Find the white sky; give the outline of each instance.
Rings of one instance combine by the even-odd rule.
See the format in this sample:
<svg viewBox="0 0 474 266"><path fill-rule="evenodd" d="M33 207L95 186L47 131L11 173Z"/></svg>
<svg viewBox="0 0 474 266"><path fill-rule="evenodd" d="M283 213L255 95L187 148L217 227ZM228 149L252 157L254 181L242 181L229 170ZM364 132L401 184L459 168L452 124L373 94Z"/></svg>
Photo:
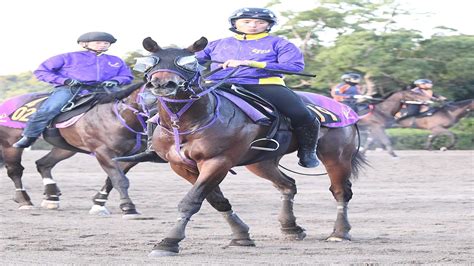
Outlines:
<svg viewBox="0 0 474 266"><path fill-rule="evenodd" d="M242 7L263 7L270 0L126 0L2 0L0 4L0 75L16 74L27 71L33 71L41 62L54 55L82 49L76 44L77 36L90 31L105 31L114 35L119 41L108 50L112 54L123 57L128 52L142 49L141 42L147 36L153 37L161 46L173 44L188 46L203 35L211 40L224 37L229 35L227 18L235 10ZM471 8L467 6L468 0L399 0L412 12L428 12L433 15L421 15L407 19L404 23L407 27L421 30L428 34L433 27L441 25L458 29L461 33L474 35L474 20ZM297 8L317 1L305 0L292 0L290 6L282 6L274 11Z"/></svg>

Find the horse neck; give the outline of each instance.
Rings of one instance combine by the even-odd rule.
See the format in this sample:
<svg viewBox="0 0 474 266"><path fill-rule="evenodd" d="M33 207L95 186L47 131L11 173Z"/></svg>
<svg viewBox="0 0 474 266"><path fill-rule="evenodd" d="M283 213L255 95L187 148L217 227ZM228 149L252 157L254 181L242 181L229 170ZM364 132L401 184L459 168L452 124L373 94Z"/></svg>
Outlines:
<svg viewBox="0 0 474 266"><path fill-rule="evenodd" d="M138 94L142 91L142 87L139 87L134 91L126 98L125 98L123 102L128 105L130 106L138 109L142 107L140 105L138 102Z"/></svg>
<svg viewBox="0 0 474 266"><path fill-rule="evenodd" d="M472 110L473 100L471 99L469 100L462 101L452 104L455 105L456 105L456 107L451 109L447 109L447 112L457 121L465 116Z"/></svg>
<svg viewBox="0 0 474 266"><path fill-rule="evenodd" d="M400 93L394 93L389 97L382 102L376 105L376 108L380 111L385 114L390 114L392 117L400 110L402 106L401 102L404 96Z"/></svg>
<svg viewBox="0 0 474 266"><path fill-rule="evenodd" d="M214 114L215 110L216 102L214 94L209 93L196 100L192 102L191 106L178 117L179 121L180 131L185 131L182 129L186 129L190 130L195 129L211 120ZM172 122L172 118L169 113L170 110L174 114L178 114L186 105L186 103L182 103L168 102L164 101L169 110L168 112L161 104L161 101L158 107L159 111L160 120L162 124L167 125L171 127ZM190 95L186 94L172 99L184 100L189 99Z"/></svg>

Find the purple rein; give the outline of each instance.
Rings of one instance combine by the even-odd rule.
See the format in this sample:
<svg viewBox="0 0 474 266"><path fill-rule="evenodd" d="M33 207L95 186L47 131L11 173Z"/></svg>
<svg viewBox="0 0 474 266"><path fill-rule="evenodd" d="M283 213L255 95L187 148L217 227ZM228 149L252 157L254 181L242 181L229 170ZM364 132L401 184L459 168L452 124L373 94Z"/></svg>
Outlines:
<svg viewBox="0 0 474 266"><path fill-rule="evenodd" d="M221 103L221 101L214 91L218 87L224 82L220 82L206 89L200 85L200 80L201 78L198 71L195 76L184 86L186 86L185 90L190 90L193 94L187 99L175 99L162 96L157 97L161 105L170 118L171 120L171 125L172 129L169 129L160 123L159 118L159 113L151 120L156 122L161 128L174 135L175 148L177 153L185 163L195 166L196 163L182 155L180 146L181 142L180 135L192 134L205 129L209 127L216 122L220 114L219 110ZM205 125L193 130L183 131L179 132L179 124L181 116L198 100L210 93L216 98L216 104L213 115L213 118ZM171 110L167 105L167 103L186 103L178 112L174 113ZM197 85L202 91L200 93L196 94L192 88L193 85ZM172 72L182 76L180 73L172 70L162 69L162 71Z"/></svg>

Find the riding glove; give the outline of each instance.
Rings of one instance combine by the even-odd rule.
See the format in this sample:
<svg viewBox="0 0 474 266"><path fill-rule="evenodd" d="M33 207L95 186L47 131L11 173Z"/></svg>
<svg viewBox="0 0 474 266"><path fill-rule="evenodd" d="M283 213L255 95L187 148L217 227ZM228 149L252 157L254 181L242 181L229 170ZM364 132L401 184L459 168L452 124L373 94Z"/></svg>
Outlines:
<svg viewBox="0 0 474 266"><path fill-rule="evenodd" d="M108 80L101 83L102 88L103 87L106 88L111 88L115 87L119 85L119 82L118 82L114 80Z"/></svg>
<svg viewBox="0 0 474 266"><path fill-rule="evenodd" d="M72 87L78 87L84 84L78 80L72 79L67 79L64 81L64 85L66 85Z"/></svg>

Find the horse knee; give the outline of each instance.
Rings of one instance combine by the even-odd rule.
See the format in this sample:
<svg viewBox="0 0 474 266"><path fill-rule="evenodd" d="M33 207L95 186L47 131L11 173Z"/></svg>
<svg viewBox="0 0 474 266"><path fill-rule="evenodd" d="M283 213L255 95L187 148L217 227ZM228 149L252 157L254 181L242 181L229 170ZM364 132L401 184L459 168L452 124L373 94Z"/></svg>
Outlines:
<svg viewBox="0 0 474 266"><path fill-rule="evenodd" d="M351 200L353 195L352 188L351 190L352 183L348 180L346 180L342 186L336 186L338 187L331 185L331 187L329 189L332 193L337 202L347 202Z"/></svg>

